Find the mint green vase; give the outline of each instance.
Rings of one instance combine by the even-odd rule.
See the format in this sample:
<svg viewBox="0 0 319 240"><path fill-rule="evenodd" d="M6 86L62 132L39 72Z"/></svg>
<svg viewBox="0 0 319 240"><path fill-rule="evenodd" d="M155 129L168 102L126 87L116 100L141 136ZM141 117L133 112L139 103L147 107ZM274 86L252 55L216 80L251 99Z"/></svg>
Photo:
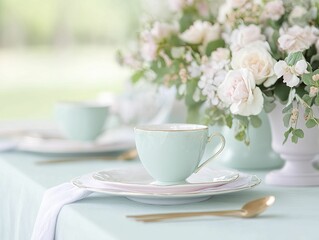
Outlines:
<svg viewBox="0 0 319 240"><path fill-rule="evenodd" d="M251 142L249 146L247 146L243 143L235 139L234 134L234 130L226 127L210 126L209 128L210 134L214 132L219 132L223 134L226 140L226 144L222 153L215 159L211 165L214 166L215 163L226 167L244 170L259 170L280 168L283 164L283 162L277 154L271 149L271 133L269 121L266 113L262 112L259 116L262 121L262 126L258 128L251 127L249 133ZM185 122L187 114L187 110L183 102L179 101L175 101L171 112L169 121L174 123L179 122ZM215 151L216 144L208 144L204 156L206 158ZM319 162L318 167L319 169Z"/></svg>
<svg viewBox="0 0 319 240"><path fill-rule="evenodd" d="M249 131L250 139L250 145L246 146L243 142L240 142L234 138L234 130L226 127L222 129L222 133L226 140L226 145L224 150L217 160L221 165L232 168L238 169L249 170L253 170L272 169L281 167L283 164L283 162L277 154L272 150L271 145L271 134L269 122L266 113L259 114L262 121L262 126L258 128L251 127Z"/></svg>

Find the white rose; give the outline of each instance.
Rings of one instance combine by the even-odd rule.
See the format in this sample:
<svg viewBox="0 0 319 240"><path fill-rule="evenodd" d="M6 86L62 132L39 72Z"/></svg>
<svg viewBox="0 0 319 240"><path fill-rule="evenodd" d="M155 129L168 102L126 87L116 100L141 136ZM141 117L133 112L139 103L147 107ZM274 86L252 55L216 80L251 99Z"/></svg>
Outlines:
<svg viewBox="0 0 319 240"><path fill-rule="evenodd" d="M232 32L230 39L230 47L233 52L240 50L243 47L250 43L261 40L265 40L265 35L261 34L261 30L259 26L251 24L247 26L243 25L242 25L237 29Z"/></svg>
<svg viewBox="0 0 319 240"><path fill-rule="evenodd" d="M296 6L295 6L291 12L288 17L288 21L291 23L295 22L292 20L300 18L307 13L307 10L303 7L298 5Z"/></svg>
<svg viewBox="0 0 319 240"><path fill-rule="evenodd" d="M281 17L285 12L284 6L282 1L280 0L276 0L266 3L266 4L264 8L263 17L267 19L271 19L276 21L280 19Z"/></svg>
<svg viewBox="0 0 319 240"><path fill-rule="evenodd" d="M256 86L253 74L247 69L241 68L243 69L233 70L229 71L226 76L224 81L221 84L218 89L218 95L221 100L225 103L230 106L230 110L233 114L237 114L245 116L254 115L258 115L262 111L263 105L263 98L261 90Z"/></svg>
<svg viewBox="0 0 319 240"><path fill-rule="evenodd" d="M281 49L289 53L301 51L303 51L309 48L316 40L315 29L311 27L308 26L303 28L299 26L296 25L290 28L288 28L285 32L282 28L280 31L280 36L278 40L279 46Z"/></svg>
<svg viewBox="0 0 319 240"><path fill-rule="evenodd" d="M210 22L204 21L200 21L198 20L192 25L184 32L180 35L180 38L184 41L191 44L203 44L205 45L211 41L216 40L220 38L221 30L219 24L214 24L213 26Z"/></svg>
<svg viewBox="0 0 319 240"><path fill-rule="evenodd" d="M233 69L247 68L253 73L256 84L260 84L264 83L265 86L269 86L275 83L278 78L274 78L274 73L273 68L276 61L272 57L265 46L265 42L256 42L248 45L237 52L234 53L232 57L231 65Z"/></svg>

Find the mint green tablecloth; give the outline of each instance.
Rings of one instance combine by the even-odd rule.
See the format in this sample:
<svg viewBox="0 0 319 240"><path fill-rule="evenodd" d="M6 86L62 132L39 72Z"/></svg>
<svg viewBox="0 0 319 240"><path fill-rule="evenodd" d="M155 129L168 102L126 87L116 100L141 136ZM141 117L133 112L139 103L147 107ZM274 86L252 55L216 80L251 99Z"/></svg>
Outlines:
<svg viewBox="0 0 319 240"><path fill-rule="evenodd" d="M130 239L145 240L161 240L165 239L184 240L196 239L247 240L273 240L277 239L284 240L319 240L319 187L305 188L291 188L273 187L262 184L253 190L217 196L205 202L193 204L176 206L158 206L146 205L134 202L122 197L112 197L96 194L76 203L65 206L62 210L58 219L56 236L57 240L107 239L118 240ZM30 239L33 226L43 193L46 189L67 181L79 175L89 172L106 168L119 167L138 164L138 162L102 161L92 160L83 162L45 165L35 165L36 161L45 159L45 157L22 153L0 153L0 240L19 240ZM216 218L197 219L151 224L138 223L124 217L129 214L141 214L157 212L218 210L223 209L235 209L241 206L246 201L270 194L275 195L277 199L276 204L263 215L258 218L250 219ZM264 177L265 172L253 172L260 177Z"/></svg>

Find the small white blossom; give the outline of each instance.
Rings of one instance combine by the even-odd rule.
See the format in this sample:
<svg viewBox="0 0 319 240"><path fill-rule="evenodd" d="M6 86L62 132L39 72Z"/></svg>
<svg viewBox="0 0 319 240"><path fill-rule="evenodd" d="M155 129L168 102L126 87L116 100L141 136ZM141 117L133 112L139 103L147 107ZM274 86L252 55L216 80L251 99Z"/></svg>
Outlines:
<svg viewBox="0 0 319 240"><path fill-rule="evenodd" d="M298 85L300 83L300 79L297 77L303 74L308 72L307 69L307 62L304 60L300 60L294 65L296 66L289 66L285 61L281 60L276 63L274 67L274 71L276 75L278 78L283 77L284 81L282 82L286 83L286 85L290 87L294 87Z"/></svg>
<svg viewBox="0 0 319 240"><path fill-rule="evenodd" d="M217 94L217 88L215 84L214 83L214 79L206 76L202 76L200 79L199 83L198 81L198 86L201 90L203 95L206 96L212 105L216 105L220 102L219 101Z"/></svg>
<svg viewBox="0 0 319 240"><path fill-rule="evenodd" d="M310 97L314 97L318 94L319 90L319 88L317 87L311 86L310 88L309 95Z"/></svg>
<svg viewBox="0 0 319 240"><path fill-rule="evenodd" d="M230 53L228 49L220 48L213 52L210 58L204 57L202 59L202 65L200 66L202 74L198 83L198 87L202 90L202 94L207 97L208 101L213 105L217 105L221 103L220 102L217 92L217 90L220 85L224 80L226 75L229 68L229 61Z"/></svg>
<svg viewBox="0 0 319 240"><path fill-rule="evenodd" d="M191 65L189 65L187 69L189 73L189 75L193 78L199 77L201 73L201 70L199 65L194 61L193 62L192 60Z"/></svg>
<svg viewBox="0 0 319 240"><path fill-rule="evenodd" d="M191 52L189 51L188 52L187 51L185 55L185 59L188 63L189 62L193 61L193 57Z"/></svg>
<svg viewBox="0 0 319 240"><path fill-rule="evenodd" d="M290 119L290 125L295 125L297 122L299 114L299 110L297 108L293 108L292 111Z"/></svg>
<svg viewBox="0 0 319 240"><path fill-rule="evenodd" d="M188 79L188 75L186 69L185 68L181 68L179 72L179 76L181 79L182 83L186 83Z"/></svg>
<svg viewBox="0 0 319 240"><path fill-rule="evenodd" d="M319 81L319 74L316 74L312 76L312 80L315 81Z"/></svg>

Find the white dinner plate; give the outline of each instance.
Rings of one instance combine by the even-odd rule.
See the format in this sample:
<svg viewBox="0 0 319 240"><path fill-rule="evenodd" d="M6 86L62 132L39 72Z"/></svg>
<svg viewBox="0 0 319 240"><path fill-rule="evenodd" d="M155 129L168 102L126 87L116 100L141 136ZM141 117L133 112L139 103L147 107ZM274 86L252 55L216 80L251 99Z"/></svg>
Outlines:
<svg viewBox="0 0 319 240"><path fill-rule="evenodd" d="M106 187L102 184L92 178L92 174L88 174L74 179L70 182L75 186L89 191L95 192L102 193L109 195L116 196L122 196L135 201L143 203L158 205L173 205L191 203L198 202L206 200L215 195L225 194L228 193L232 193L245 190L250 189L260 184L261 180L257 177L253 175L249 175L240 173L238 178L234 181L224 185L217 187L204 189L192 192L176 193L165 194L161 193L148 193L142 192L126 191L119 189L110 187Z"/></svg>
<svg viewBox="0 0 319 240"><path fill-rule="evenodd" d="M196 174L192 174L186 181L184 184L172 185L157 185L153 178L148 174L144 167L141 166L137 167L132 167L108 170L100 171L93 174L92 177L96 180L103 184L107 187L112 187L124 190L144 192L158 193L162 193L167 194L181 192L190 192L206 188L210 188L220 186L224 184L228 183L237 179L239 175L238 172L233 171L229 170L218 169L204 168Z"/></svg>
<svg viewBox="0 0 319 240"><path fill-rule="evenodd" d="M133 136L133 130L122 130L110 131L105 134L96 141L94 142L83 142L70 140L64 138L58 134L53 134L49 131L46 133L42 133L46 137L36 136L29 136L21 138L18 144L17 149L21 151L31 152L35 153L56 154L96 154L108 152L114 152L127 150L135 147Z"/></svg>

